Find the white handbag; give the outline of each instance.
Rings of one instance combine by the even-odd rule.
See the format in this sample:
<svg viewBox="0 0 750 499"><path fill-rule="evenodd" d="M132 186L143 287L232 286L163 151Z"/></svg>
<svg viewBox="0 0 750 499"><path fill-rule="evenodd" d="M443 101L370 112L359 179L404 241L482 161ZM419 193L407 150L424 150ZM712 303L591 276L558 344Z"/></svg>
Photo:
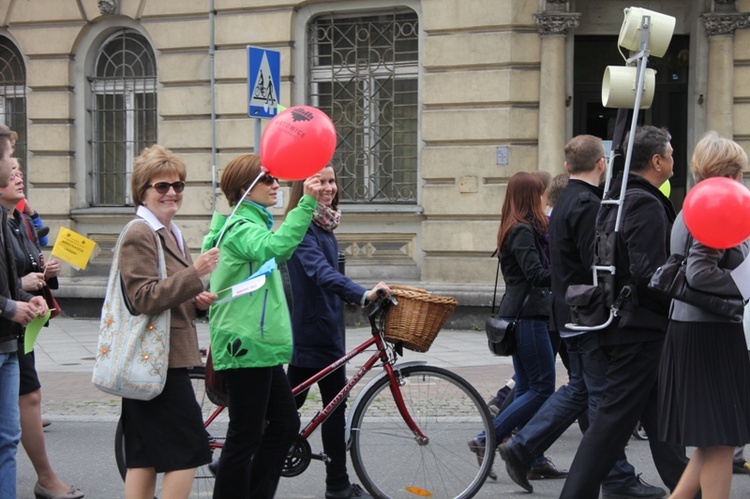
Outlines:
<svg viewBox="0 0 750 499"><path fill-rule="evenodd" d="M135 315L124 290L119 268L120 247L124 236L134 223L149 223L142 219L135 219L128 224L119 237L116 245L101 317L97 351L92 380L93 384L102 391L121 397L148 401L161 393L166 382L169 352L170 309L155 316ZM158 250L160 279L166 279L166 266L163 249L158 237L154 231Z"/></svg>

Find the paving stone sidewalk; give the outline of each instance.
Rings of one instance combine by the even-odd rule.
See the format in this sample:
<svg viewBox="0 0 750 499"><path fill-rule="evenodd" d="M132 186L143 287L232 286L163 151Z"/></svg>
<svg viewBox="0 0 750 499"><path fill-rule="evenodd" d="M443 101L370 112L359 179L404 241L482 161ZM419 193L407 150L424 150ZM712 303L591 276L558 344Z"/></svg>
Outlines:
<svg viewBox="0 0 750 499"><path fill-rule="evenodd" d="M99 321L95 319L57 317L40 333L35 350L37 370L42 384L44 416L53 420L102 419L107 420L117 418L120 408L120 399L99 391L91 383L91 375L96 351ZM511 358L493 357L487 350L484 332L467 330L442 330L428 352L421 353L405 350L402 361L422 361L452 370L467 379L484 397L489 398L513 373ZM350 348L364 341L370 333L368 328L352 328L347 330L346 343ZM200 322L197 326L201 345L208 345L208 323ZM366 360L366 354L352 360L346 370L350 374ZM563 366L558 362L558 381L564 383L565 375Z"/></svg>

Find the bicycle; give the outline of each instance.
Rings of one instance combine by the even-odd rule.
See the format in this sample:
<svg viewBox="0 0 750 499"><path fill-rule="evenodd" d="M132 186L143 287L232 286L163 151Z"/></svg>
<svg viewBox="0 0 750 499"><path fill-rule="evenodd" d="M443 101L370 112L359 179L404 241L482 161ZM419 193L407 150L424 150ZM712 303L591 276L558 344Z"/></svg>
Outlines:
<svg viewBox="0 0 750 499"><path fill-rule="evenodd" d="M392 498L405 497L470 498L482 487L492 467L495 453L489 452L481 465L477 466L476 456L467 449L466 441L481 430L487 435L487 448L495 449L495 437L493 420L482 398L473 386L453 372L418 361L397 364L398 357L403 354L403 345L386 341L383 323L388 308L396 303L395 299L379 298L368 315L372 336L336 361L293 389L295 395L309 388L320 380L372 347L376 349L328 405L316 413L303 428L290 450L282 472L283 477L296 477L306 470L312 460L326 461L325 453L312 453L308 438L346 398L357 384L378 364L383 370L367 382L355 399L347 416L347 441L353 467L362 485L373 497ZM215 434L224 407L216 407L205 420L212 448L219 453L224 441L209 434ZM206 485L211 479L203 478L201 482ZM125 457L118 454L118 465Z"/></svg>

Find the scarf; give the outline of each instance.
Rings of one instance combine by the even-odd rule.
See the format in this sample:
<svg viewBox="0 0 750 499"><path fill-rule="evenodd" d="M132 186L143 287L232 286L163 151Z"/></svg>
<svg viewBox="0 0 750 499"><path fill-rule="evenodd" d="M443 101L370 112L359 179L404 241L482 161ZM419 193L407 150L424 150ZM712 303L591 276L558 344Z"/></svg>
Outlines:
<svg viewBox="0 0 750 499"><path fill-rule="evenodd" d="M337 210L319 203L312 216L312 221L318 226L324 230L330 232L334 231L339 226L341 214L340 210Z"/></svg>

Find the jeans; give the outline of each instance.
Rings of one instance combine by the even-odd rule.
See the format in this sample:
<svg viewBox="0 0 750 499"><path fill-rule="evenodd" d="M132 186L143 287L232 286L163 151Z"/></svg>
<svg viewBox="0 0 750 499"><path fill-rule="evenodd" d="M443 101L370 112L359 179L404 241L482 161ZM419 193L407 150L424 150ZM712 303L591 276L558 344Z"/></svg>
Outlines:
<svg viewBox="0 0 750 499"><path fill-rule="evenodd" d="M213 497L219 499L237 498L270 499L274 496L287 453L299 430L300 424L291 388L281 365L270 367L232 369L221 371L229 394L229 422L225 443L219 461Z"/></svg>
<svg viewBox="0 0 750 499"><path fill-rule="evenodd" d="M16 497L16 454L21 435L20 414L18 402L20 381L19 374L18 358L16 352L0 353L0 497Z"/></svg>
<svg viewBox="0 0 750 499"><path fill-rule="evenodd" d="M346 489L350 484L347 471L346 442L345 432L346 428L346 399L330 415L321 426L321 435L324 452L330 460L326 464L326 488L334 491ZM339 368L318 382L322 400L322 405L326 406L340 391L346 383L346 376L343 368ZM287 375L293 387L308 379L318 373L320 369L300 367L289 364L287 371ZM308 390L296 396L296 404L299 409L304 404Z"/></svg>
<svg viewBox="0 0 750 499"><path fill-rule="evenodd" d="M513 357L516 383L515 388L515 397L512 403L495 418L494 422L496 438L498 443L510 435L514 428L523 426L531 419L547 398L554 392L555 380L555 364L546 321L541 321L530 319L520 319L516 324L516 334L517 350ZM484 442L486 436L482 433L477 436L480 441ZM511 317L505 320L515 320Z"/></svg>
<svg viewBox="0 0 750 499"><path fill-rule="evenodd" d="M589 421L593 421L599 401L606 384L607 359L603 351L598 346L596 335L590 333L563 339L567 346L570 364L569 371L569 382L556 391L543 405L536 414L510 441L509 446L516 456L524 462L534 464L534 457L546 451L583 412L588 410ZM622 453L602 483L602 490L607 491L615 491L627 487L635 475L635 470Z"/></svg>

